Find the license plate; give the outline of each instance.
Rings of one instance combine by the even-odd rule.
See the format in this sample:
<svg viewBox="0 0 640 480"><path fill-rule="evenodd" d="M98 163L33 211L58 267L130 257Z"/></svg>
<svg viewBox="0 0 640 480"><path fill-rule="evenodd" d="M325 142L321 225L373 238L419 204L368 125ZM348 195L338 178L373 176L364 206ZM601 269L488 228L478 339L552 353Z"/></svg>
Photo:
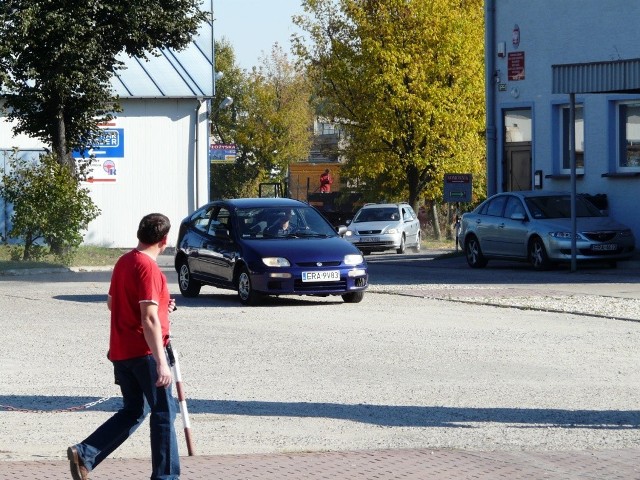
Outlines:
<svg viewBox="0 0 640 480"><path fill-rule="evenodd" d="M331 271L322 271L306 272L302 272L302 282L312 282L335 281L340 281L340 272L337 270L333 270Z"/></svg>
<svg viewBox="0 0 640 480"><path fill-rule="evenodd" d="M380 241L380 237L360 237L360 240L363 242L378 242Z"/></svg>
<svg viewBox="0 0 640 480"><path fill-rule="evenodd" d="M595 244L597 245L592 245L592 250L597 251L612 251L617 250L618 247L617 244Z"/></svg>

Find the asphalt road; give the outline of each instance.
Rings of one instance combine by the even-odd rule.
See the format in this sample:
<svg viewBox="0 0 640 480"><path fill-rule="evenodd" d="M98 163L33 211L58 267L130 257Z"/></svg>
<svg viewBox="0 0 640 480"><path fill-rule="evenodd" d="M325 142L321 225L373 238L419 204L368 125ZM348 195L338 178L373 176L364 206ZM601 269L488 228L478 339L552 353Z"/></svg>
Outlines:
<svg viewBox="0 0 640 480"><path fill-rule="evenodd" d="M372 287L361 304L344 304L340 298L271 298L259 307L241 307L233 293L206 287L197 299L179 299L171 330L179 354L196 447L200 455L403 448L452 448L465 450L542 451L637 448L640 424L637 405L640 376L637 366L640 324L601 316L493 305L471 299L493 297L544 299L558 296L636 302L639 274L633 267L615 270L593 267L573 274L565 269L538 273L523 265L492 264L484 270L469 270L461 257L437 261L429 251L418 255L372 255L369 259ZM0 277L0 306L4 343L0 356L3 372L0 383L0 460L61 459L67 446L82 439L118 408L119 402L106 356L108 317L105 301L110 272L72 272ZM114 457L139 458L148 456L147 434L138 431ZM163 258L172 293L179 297L175 274Z"/></svg>

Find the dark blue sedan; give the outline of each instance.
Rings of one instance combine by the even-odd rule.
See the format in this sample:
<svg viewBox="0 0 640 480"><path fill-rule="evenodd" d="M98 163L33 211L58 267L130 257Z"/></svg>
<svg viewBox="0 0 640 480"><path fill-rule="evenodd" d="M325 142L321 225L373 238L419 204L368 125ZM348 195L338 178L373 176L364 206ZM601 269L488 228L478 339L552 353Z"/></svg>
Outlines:
<svg viewBox="0 0 640 480"><path fill-rule="evenodd" d="M314 208L300 201L284 198L247 198L215 201L203 206L181 222L175 259L175 267L179 277L179 288L184 297L194 297L198 295L203 284L237 291L241 302L246 305L255 305L265 295L313 295L317 296L340 295L347 304L360 302L368 285L367 265L359 250L338 235L333 226Z"/></svg>

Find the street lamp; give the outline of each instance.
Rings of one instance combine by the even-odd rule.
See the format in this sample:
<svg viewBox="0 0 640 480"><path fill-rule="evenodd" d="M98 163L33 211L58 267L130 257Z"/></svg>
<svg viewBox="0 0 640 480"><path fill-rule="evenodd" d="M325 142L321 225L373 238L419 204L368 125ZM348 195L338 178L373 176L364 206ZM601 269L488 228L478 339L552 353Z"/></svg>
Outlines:
<svg viewBox="0 0 640 480"><path fill-rule="evenodd" d="M214 125L215 131L222 144L223 143L226 143L220 131L218 124L218 119L220 110L227 108L233 103L233 99L227 95L220 103L216 109L214 115Z"/></svg>

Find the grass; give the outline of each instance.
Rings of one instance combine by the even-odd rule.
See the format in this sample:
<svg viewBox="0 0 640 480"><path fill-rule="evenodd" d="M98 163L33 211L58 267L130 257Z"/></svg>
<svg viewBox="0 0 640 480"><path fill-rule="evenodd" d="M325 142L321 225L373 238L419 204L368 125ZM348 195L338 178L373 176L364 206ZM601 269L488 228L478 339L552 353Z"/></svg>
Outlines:
<svg viewBox="0 0 640 480"><path fill-rule="evenodd" d="M5 245L0 245L0 271L15 269L50 268L70 266L104 266L113 265L120 255L128 251L130 249L122 249L86 246L82 246L78 249L68 265L65 265L61 260L50 254L43 254L38 256L37 260L24 261L16 258L21 252L20 247Z"/></svg>

